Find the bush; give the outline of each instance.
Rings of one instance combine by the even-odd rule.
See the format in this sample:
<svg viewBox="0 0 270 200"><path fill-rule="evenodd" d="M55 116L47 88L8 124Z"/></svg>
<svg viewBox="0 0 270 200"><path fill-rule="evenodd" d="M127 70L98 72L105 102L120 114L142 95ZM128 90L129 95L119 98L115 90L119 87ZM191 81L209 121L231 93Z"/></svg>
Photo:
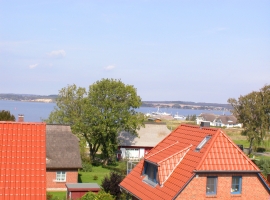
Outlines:
<svg viewBox="0 0 270 200"><path fill-rule="evenodd" d="M88 161L83 161L82 163L82 167L81 171L84 172L92 172L92 164Z"/></svg>
<svg viewBox="0 0 270 200"><path fill-rule="evenodd" d="M261 159L258 161L256 161L256 165L261 169L264 176L266 177L268 173L269 175L270 171L270 160L268 159Z"/></svg>
<svg viewBox="0 0 270 200"><path fill-rule="evenodd" d="M80 200L114 200L114 198L111 194L104 192L106 191L101 190L100 192L96 194L92 192L89 192L84 195Z"/></svg>
<svg viewBox="0 0 270 200"><path fill-rule="evenodd" d="M103 180L101 185L105 192L109 193L118 199L120 198L121 194L120 188L119 185L123 179L123 176L121 174L114 171L112 171L109 177L107 176L105 176L104 180Z"/></svg>
<svg viewBox="0 0 270 200"><path fill-rule="evenodd" d="M267 150L263 147L257 147L256 150L258 152L265 152Z"/></svg>

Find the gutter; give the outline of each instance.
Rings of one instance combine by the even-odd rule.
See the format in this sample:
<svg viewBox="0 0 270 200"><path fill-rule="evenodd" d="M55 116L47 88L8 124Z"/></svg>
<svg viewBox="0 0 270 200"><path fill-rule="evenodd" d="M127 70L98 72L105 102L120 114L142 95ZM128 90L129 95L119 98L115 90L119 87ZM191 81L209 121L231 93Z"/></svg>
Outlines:
<svg viewBox="0 0 270 200"><path fill-rule="evenodd" d="M230 171L226 170L215 170L217 171L213 170L201 170L199 171L195 170L192 172L197 173L259 173L262 171L254 170L232 170Z"/></svg>
<svg viewBox="0 0 270 200"><path fill-rule="evenodd" d="M171 199L175 200L178 196L185 188L192 180L195 176L196 174L195 172L191 177L184 185L180 190L178 193L177 191L177 194Z"/></svg>
<svg viewBox="0 0 270 200"><path fill-rule="evenodd" d="M258 173L258 175L260 179L264 184L268 190L268 192L270 192L270 188L266 181L264 177L262 177L261 173Z"/></svg>

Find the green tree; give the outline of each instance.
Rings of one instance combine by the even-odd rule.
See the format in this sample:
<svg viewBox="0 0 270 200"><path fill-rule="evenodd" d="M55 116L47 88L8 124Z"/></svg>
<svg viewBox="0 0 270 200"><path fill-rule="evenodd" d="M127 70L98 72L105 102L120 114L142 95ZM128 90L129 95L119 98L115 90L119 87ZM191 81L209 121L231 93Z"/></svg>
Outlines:
<svg viewBox="0 0 270 200"><path fill-rule="evenodd" d="M136 135L136 131L143 124L144 118L143 114L139 113L135 110L141 106L141 99L137 94L136 89L130 85L126 85L119 80L111 79L102 79L89 86L89 90L88 92L83 88L77 88L76 85L71 85L60 90L58 97L56 100L57 107L55 109L50 115L46 122L53 123L67 124L71 125L72 130L79 138L84 138L89 145L90 158L94 161L98 149L101 148L104 160L104 164L107 164L108 160L113 158L117 149L117 143L118 145L117 136L120 130L124 130L128 131Z"/></svg>
<svg viewBox="0 0 270 200"><path fill-rule="evenodd" d="M15 116L10 113L10 111L2 110L0 112L0 121L15 121Z"/></svg>
<svg viewBox="0 0 270 200"><path fill-rule="evenodd" d="M244 96L240 96L237 100L233 98L228 99L228 103L232 104L233 109L232 112L237 118L239 122L243 124L243 128L244 128L243 132L247 137L248 141L250 142L249 153L250 155L253 144L260 145L263 140L264 140L265 136L269 131L270 121L270 85L266 85L258 91L254 91Z"/></svg>

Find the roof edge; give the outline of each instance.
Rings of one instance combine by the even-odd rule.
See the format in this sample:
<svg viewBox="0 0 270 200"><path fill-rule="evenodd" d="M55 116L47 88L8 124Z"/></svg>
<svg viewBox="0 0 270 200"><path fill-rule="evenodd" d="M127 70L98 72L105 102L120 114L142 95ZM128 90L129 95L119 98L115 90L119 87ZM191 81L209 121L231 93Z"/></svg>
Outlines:
<svg viewBox="0 0 270 200"><path fill-rule="evenodd" d="M242 150L240 150L238 146L222 131L221 132L226 139L228 139L228 140L234 147L238 149L238 153L239 151L241 155L242 154L247 161L256 169L259 171L261 170L256 166L257 165L253 163Z"/></svg>
<svg viewBox="0 0 270 200"><path fill-rule="evenodd" d="M140 198L128 190L122 186L120 184L122 183L119 184L120 190L122 189L126 191L126 192L131 194L133 196L140 200L142 199Z"/></svg>
<svg viewBox="0 0 270 200"><path fill-rule="evenodd" d="M172 199L174 199L172 200L176 199L179 195L185 188L192 180L195 176L197 174L194 173L190 178L183 186L176 194Z"/></svg>
<svg viewBox="0 0 270 200"><path fill-rule="evenodd" d="M199 173L261 173L260 169L259 171L255 170L195 170L192 172Z"/></svg>
<svg viewBox="0 0 270 200"><path fill-rule="evenodd" d="M270 187L268 182L263 176L261 173L258 173L258 176L268 190L269 193L270 191Z"/></svg>

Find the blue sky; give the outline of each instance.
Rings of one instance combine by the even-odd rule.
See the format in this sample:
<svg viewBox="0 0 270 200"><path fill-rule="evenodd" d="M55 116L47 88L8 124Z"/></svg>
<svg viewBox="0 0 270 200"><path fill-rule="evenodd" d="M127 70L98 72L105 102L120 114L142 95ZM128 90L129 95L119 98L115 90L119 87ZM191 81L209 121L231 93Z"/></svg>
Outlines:
<svg viewBox="0 0 270 200"><path fill-rule="evenodd" d="M138 94L144 101L157 100L176 100L202 102L226 103L229 97L235 98L261 88L266 84L270 84L270 1L229 0L223 1L210 0L194 1L190 0L168 1L163 0L79 1L56 0L52 1L14 1L0 0L0 93L40 94L42 95L57 94L60 89L68 85L75 84L82 87L86 87L103 78L121 79L125 84L134 85Z"/></svg>

